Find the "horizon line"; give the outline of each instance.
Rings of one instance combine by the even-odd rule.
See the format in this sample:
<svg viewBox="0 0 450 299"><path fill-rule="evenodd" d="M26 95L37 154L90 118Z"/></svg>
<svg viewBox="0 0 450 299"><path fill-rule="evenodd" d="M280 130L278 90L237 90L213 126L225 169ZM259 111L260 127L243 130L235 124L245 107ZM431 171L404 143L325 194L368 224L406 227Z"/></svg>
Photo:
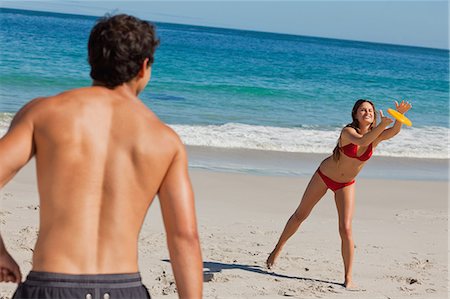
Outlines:
<svg viewBox="0 0 450 299"><path fill-rule="evenodd" d="M263 31L252 29L229 28L225 27L206 25L202 25L182 23L169 22L161 21L153 21L144 19L144 20L158 24L163 24L183 26L188 26L204 28L209 28L227 30L269 34L291 36L307 38L332 40L339 41L373 44L389 46L401 47L416 48L450 52L450 44L448 48L438 48L427 46L413 45L397 44L382 42L359 40L346 39L329 37L307 35L303 35L291 33L287 33L270 31ZM2 7L0 3L0 11L5 10L23 12L32 12L48 14L53 15L60 15L73 16L92 19L100 18L108 14L107 12L103 15L88 15L76 13L66 12L57 12L45 10L41 10L18 8L12 8ZM109 14L114 15L114 12Z"/></svg>

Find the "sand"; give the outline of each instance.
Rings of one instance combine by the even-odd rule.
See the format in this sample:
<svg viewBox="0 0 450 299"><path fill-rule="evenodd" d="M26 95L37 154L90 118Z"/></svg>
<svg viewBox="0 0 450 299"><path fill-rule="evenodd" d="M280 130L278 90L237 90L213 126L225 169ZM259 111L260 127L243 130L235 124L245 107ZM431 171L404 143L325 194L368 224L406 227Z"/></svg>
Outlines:
<svg viewBox="0 0 450 299"><path fill-rule="evenodd" d="M257 175L190 169L195 194L204 264L204 298L444 298L448 296L448 181L381 179L361 178L357 180L356 199L356 209L353 225L355 243L354 280L359 287L359 291L347 291L342 286L343 272L338 231L337 215L332 191L326 194L297 233L287 244L272 271L265 268L265 260L275 244L288 218L297 206L310 177ZM31 257L38 228L39 205L33 163L29 163L0 193L1 199L0 219L2 235L8 249L20 265L24 276L31 268ZM151 206L140 236L140 267L144 282L148 287L153 298L178 298L169 261L158 201ZM15 288L12 284L0 283L0 298L10 298Z"/></svg>

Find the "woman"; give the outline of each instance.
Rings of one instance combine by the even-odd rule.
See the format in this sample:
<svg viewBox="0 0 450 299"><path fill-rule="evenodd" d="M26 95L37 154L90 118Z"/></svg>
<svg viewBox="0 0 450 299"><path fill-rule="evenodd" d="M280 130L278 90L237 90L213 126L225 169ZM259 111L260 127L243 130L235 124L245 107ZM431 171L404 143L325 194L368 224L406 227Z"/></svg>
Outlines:
<svg viewBox="0 0 450 299"><path fill-rule="evenodd" d="M339 218L339 232L341 239L341 249L345 270L344 287L349 288L353 287L352 280L352 269L354 245L352 235L352 222L354 207L355 178L372 154L373 150L380 142L391 138L400 132L402 124L398 121L390 128L385 128L392 123L391 119L384 117L380 109L381 122L376 126L377 121L374 104L370 100L360 99L355 104L352 111L353 122L344 127L332 155L323 160L311 179L305 191L298 207L288 221L276 246L267 259L268 268L272 267L281 250L287 241L298 229L301 224L308 216L313 208L329 188L335 193L335 200ZM397 111L404 114L412 107L410 103L403 101L399 104L395 102Z"/></svg>

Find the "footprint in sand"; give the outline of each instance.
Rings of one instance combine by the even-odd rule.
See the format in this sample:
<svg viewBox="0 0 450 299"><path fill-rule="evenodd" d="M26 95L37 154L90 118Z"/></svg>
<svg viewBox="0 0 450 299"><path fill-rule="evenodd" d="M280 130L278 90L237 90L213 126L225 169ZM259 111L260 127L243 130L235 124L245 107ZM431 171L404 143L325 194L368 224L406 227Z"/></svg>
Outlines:
<svg viewBox="0 0 450 299"><path fill-rule="evenodd" d="M215 274L212 280L212 282L217 282L222 283L229 282L230 280L227 276L218 274Z"/></svg>
<svg viewBox="0 0 450 299"><path fill-rule="evenodd" d="M8 199L14 196L12 195L14 194L7 192L6 192L2 194L2 199Z"/></svg>
<svg viewBox="0 0 450 299"><path fill-rule="evenodd" d="M160 282L159 287L157 288L153 288L151 289L155 291L155 293L157 293L161 292L162 295L167 295L174 294L177 292L176 288L175 281L167 277L166 271L163 270L161 275L157 276L156 280Z"/></svg>
<svg viewBox="0 0 450 299"><path fill-rule="evenodd" d="M408 269L417 270L427 270L433 267L433 266L432 262L428 259L420 259L416 257L413 257L413 261L409 263L405 264L405 265Z"/></svg>

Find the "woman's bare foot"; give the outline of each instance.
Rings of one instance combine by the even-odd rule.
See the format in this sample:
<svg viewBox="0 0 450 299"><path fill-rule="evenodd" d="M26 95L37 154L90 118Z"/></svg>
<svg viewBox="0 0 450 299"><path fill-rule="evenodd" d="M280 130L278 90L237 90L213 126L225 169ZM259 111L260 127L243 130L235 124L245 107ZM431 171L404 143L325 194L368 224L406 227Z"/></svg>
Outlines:
<svg viewBox="0 0 450 299"><path fill-rule="evenodd" d="M276 257L277 259L278 253L275 253L275 249L274 252L273 250L267 259L266 264L268 269L271 269L273 267Z"/></svg>
<svg viewBox="0 0 450 299"><path fill-rule="evenodd" d="M351 281L353 280L345 280L344 285L344 286L346 289L347 290L358 290L358 287Z"/></svg>
<svg viewBox="0 0 450 299"><path fill-rule="evenodd" d="M345 288L347 291L358 292L363 292L367 290L365 289L364 289L356 285L351 282L352 283L344 283Z"/></svg>

